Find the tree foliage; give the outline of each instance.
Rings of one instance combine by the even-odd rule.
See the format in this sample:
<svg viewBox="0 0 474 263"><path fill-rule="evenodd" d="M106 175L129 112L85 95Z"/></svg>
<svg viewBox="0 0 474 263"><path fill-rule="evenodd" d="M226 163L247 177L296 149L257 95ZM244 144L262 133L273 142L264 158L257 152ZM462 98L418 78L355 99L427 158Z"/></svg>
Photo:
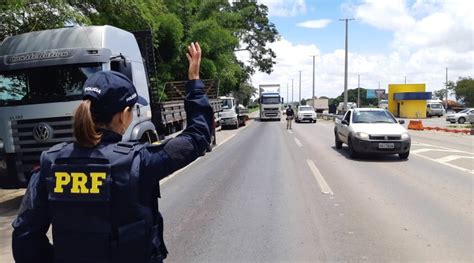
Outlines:
<svg viewBox="0 0 474 263"><path fill-rule="evenodd" d="M378 105L378 99L376 98L367 99L367 89L361 88L360 89L360 104L362 104L357 106L374 106ZM348 89L347 94L348 92L348 102L356 102L357 104L357 96L358 94L357 89ZM330 105L339 105L340 102L344 102L344 92L342 92L341 95L333 99L330 99L329 102Z"/></svg>
<svg viewBox="0 0 474 263"><path fill-rule="evenodd" d="M158 65L158 83L187 78L187 59L185 55L187 45L193 41L199 41L203 51L201 78L216 78L220 80L221 94L234 93L240 96L245 95L243 101L248 101L255 91L249 82L251 74L259 71L271 73L276 55L266 44L276 41L279 37L275 25L268 20L268 7L250 0L235 1L232 5L226 0L129 0L125 1L111 0L65 0L31 1L23 0L17 1L7 0L1 5L0 24L0 38L21 33L46 29L62 27L66 25L112 25L128 31L151 30L154 40L155 54ZM236 59L235 52L250 52L249 67Z"/></svg>
<svg viewBox="0 0 474 263"><path fill-rule="evenodd" d="M470 107L474 107L474 80L470 77L460 77L456 83L455 87L454 85L454 89L455 95L457 100L463 102L466 106Z"/></svg>

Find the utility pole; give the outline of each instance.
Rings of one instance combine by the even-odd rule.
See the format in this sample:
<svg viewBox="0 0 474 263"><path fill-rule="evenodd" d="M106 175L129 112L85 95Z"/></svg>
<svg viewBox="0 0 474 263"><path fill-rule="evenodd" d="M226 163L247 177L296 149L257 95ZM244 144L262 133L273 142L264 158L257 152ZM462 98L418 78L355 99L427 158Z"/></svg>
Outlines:
<svg viewBox="0 0 474 263"><path fill-rule="evenodd" d="M293 87L294 87L293 83L294 79L292 79L292 94L291 101L293 104L294 100L294 92Z"/></svg>
<svg viewBox="0 0 474 263"><path fill-rule="evenodd" d="M315 57L316 55L311 56L313 57L313 76L312 91L312 104L313 104L312 106L314 107L315 91Z"/></svg>
<svg viewBox="0 0 474 263"><path fill-rule="evenodd" d="M448 67L446 67L446 86L445 91L446 95L445 93L446 96L445 109L447 113L448 107Z"/></svg>
<svg viewBox="0 0 474 263"><path fill-rule="evenodd" d="M406 85L406 76L404 76L405 82Z"/></svg>
<svg viewBox="0 0 474 263"><path fill-rule="evenodd" d="M360 73L358 76L358 87L357 91L359 92L357 92L358 96L357 103L357 107L361 108L359 107L361 107L360 102Z"/></svg>
<svg viewBox="0 0 474 263"><path fill-rule="evenodd" d="M303 71L299 70L299 98L298 105L300 105L301 101L301 72Z"/></svg>
<svg viewBox="0 0 474 263"><path fill-rule="evenodd" d="M347 93L347 88L348 68L348 21L353 20L355 19L349 19L345 18L347 19L338 19L341 21L345 21L345 66L344 85L344 100L343 111L346 111L347 109L348 96Z"/></svg>
<svg viewBox="0 0 474 263"><path fill-rule="evenodd" d="M289 101L289 85L287 82L287 97L286 95L287 100L286 102L288 105Z"/></svg>

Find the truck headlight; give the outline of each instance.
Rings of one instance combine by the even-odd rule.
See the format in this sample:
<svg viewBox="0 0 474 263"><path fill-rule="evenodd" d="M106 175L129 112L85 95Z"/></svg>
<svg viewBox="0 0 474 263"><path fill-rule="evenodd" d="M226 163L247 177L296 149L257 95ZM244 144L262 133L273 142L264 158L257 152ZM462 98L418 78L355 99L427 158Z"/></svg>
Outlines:
<svg viewBox="0 0 474 263"><path fill-rule="evenodd" d="M401 140L406 140L410 139L410 137L408 133L403 133L401 136Z"/></svg>
<svg viewBox="0 0 474 263"><path fill-rule="evenodd" d="M357 132L355 135L356 138L362 140L367 140L369 139L369 135L367 133L361 132Z"/></svg>

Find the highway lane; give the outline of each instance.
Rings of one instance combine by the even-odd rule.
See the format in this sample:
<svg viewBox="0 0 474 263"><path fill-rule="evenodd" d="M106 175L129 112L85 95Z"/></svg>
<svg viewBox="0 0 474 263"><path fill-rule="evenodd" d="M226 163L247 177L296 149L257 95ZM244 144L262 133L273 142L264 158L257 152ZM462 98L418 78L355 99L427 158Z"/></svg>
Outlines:
<svg viewBox="0 0 474 263"><path fill-rule="evenodd" d="M291 132L286 131L282 122L255 122L234 138L163 184L161 206L165 219L165 235L170 253L168 262L237 262L260 261L264 262L287 261L364 261L372 262L393 261L473 261L473 181L472 174L413 154L407 161L401 161L396 156L370 157L354 160L348 158L345 147L341 150L336 150L333 145L332 123L322 122L315 124L296 124Z"/></svg>

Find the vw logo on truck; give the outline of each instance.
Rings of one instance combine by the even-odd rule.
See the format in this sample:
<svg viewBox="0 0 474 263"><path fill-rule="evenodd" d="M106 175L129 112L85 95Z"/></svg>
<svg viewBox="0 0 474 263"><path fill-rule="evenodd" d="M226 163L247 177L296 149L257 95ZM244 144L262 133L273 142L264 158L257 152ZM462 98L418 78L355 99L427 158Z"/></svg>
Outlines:
<svg viewBox="0 0 474 263"><path fill-rule="evenodd" d="M52 133L52 129L48 124L44 123L39 123L33 130L33 136L37 142L46 142L51 137Z"/></svg>

